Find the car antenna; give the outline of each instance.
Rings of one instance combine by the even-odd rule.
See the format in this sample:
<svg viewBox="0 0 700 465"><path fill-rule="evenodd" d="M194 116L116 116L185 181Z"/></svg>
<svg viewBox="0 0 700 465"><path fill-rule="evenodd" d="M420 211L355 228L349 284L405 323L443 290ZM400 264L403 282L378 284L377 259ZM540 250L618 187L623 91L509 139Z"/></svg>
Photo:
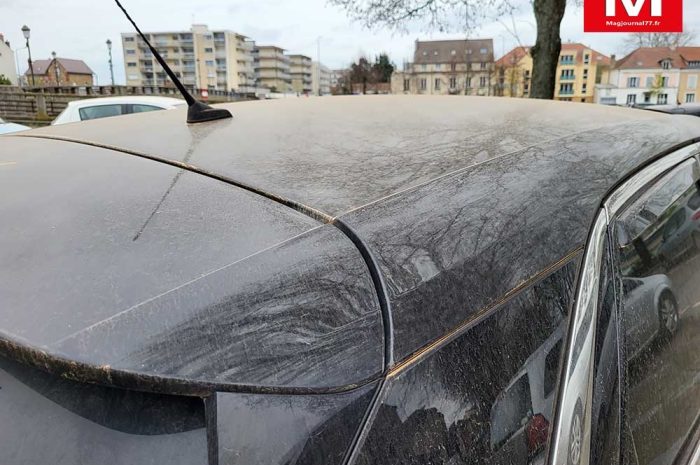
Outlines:
<svg viewBox="0 0 700 465"><path fill-rule="evenodd" d="M151 51L162 68L163 68L184 98L188 105L187 123L195 123L211 121L220 119L231 118L232 114L228 110L221 108L214 108L202 102L195 99L187 90L164 60L155 48L151 44L122 5L119 0L114 0L121 10Z"/></svg>

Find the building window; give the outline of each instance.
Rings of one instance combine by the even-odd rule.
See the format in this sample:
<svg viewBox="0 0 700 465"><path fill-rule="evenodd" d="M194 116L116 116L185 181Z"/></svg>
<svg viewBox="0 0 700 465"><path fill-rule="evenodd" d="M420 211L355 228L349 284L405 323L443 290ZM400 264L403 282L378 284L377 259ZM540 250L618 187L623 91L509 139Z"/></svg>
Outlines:
<svg viewBox="0 0 700 465"><path fill-rule="evenodd" d="M438 51L436 50L433 52L434 56L437 56L438 55Z"/></svg>
<svg viewBox="0 0 700 465"><path fill-rule="evenodd" d="M451 65L451 71L454 71L452 72L456 71L456 65L457 64L453 63Z"/></svg>
<svg viewBox="0 0 700 465"><path fill-rule="evenodd" d="M449 85L451 89L453 89L457 88L457 81L456 77L451 77L449 81Z"/></svg>
<svg viewBox="0 0 700 465"><path fill-rule="evenodd" d="M211 34L206 34L205 36L204 34L204 39L207 40L212 40L212 38L213 38Z"/></svg>
<svg viewBox="0 0 700 465"><path fill-rule="evenodd" d="M441 71L441 64L437 63L439 64L435 64L435 70L439 71L440 69Z"/></svg>
<svg viewBox="0 0 700 465"><path fill-rule="evenodd" d="M408 91L410 91L410 80L408 79L404 79L403 84L403 90L407 92Z"/></svg>
<svg viewBox="0 0 700 465"><path fill-rule="evenodd" d="M668 102L668 94L659 94L657 97L657 104L667 104Z"/></svg>
<svg viewBox="0 0 700 465"><path fill-rule="evenodd" d="M488 52L487 48L481 48L480 51L481 54L487 54Z"/></svg>
<svg viewBox="0 0 700 465"><path fill-rule="evenodd" d="M529 83L525 83L523 87L524 89L524 93L528 93L529 91Z"/></svg>
<svg viewBox="0 0 700 465"><path fill-rule="evenodd" d="M205 65L209 67L213 67L214 65L214 61L212 60L206 60L205 63Z"/></svg>
<svg viewBox="0 0 700 465"><path fill-rule="evenodd" d="M627 97L626 101L627 105L634 105L636 102L636 94L628 94Z"/></svg>
<svg viewBox="0 0 700 465"><path fill-rule="evenodd" d="M685 99L685 103L694 103L695 101L695 94L693 93L687 93Z"/></svg>
<svg viewBox="0 0 700 465"><path fill-rule="evenodd" d="M422 64L422 71L426 71L427 70L427 66L426 64Z"/></svg>
<svg viewBox="0 0 700 465"><path fill-rule="evenodd" d="M566 83L564 84L560 84L560 92L559 90L560 95L569 95L573 94L573 84L571 83Z"/></svg>
<svg viewBox="0 0 700 465"><path fill-rule="evenodd" d="M561 73L561 75L560 79L563 80L573 80L574 78L574 70L572 69L563 69Z"/></svg>
<svg viewBox="0 0 700 465"><path fill-rule="evenodd" d="M688 76L687 83L687 88L690 89L696 89L697 85L698 76L696 75L691 75L693 76Z"/></svg>
<svg viewBox="0 0 700 465"><path fill-rule="evenodd" d="M427 85L427 81L424 77L423 79L420 79L420 89L422 90L426 90Z"/></svg>
<svg viewBox="0 0 700 465"><path fill-rule="evenodd" d="M137 63L132 62L128 62L127 65L127 67L136 67L137 65Z"/></svg>
<svg viewBox="0 0 700 465"><path fill-rule="evenodd" d="M671 68L671 61L669 60L663 60L661 63L661 68L667 70Z"/></svg>
<svg viewBox="0 0 700 465"><path fill-rule="evenodd" d="M660 83L661 81L661 87L668 87L668 77L664 77L666 76L662 77L661 78Z"/></svg>
<svg viewBox="0 0 700 465"><path fill-rule="evenodd" d="M525 70L524 73L524 77L525 79L529 79L530 77L530 70Z"/></svg>
<svg viewBox="0 0 700 465"><path fill-rule="evenodd" d="M654 83L654 77L652 76L648 76L646 79L646 88L650 88L653 87Z"/></svg>
<svg viewBox="0 0 700 465"><path fill-rule="evenodd" d="M480 78L480 87L482 87L482 88L487 86L487 78L483 76L481 77Z"/></svg>
<svg viewBox="0 0 700 465"><path fill-rule="evenodd" d="M129 74L128 77L129 80L137 80L139 79L139 75L133 74Z"/></svg>
<svg viewBox="0 0 700 465"><path fill-rule="evenodd" d="M484 70L485 68L486 70L486 64L485 62L481 62L480 65L480 69Z"/></svg>
<svg viewBox="0 0 700 465"><path fill-rule="evenodd" d="M588 71L589 71L586 67L583 71L583 79L588 79Z"/></svg>
<svg viewBox="0 0 700 465"><path fill-rule="evenodd" d="M582 94L586 94L587 92L587 83L583 83L582 86Z"/></svg>
<svg viewBox="0 0 700 465"><path fill-rule="evenodd" d="M434 86L435 90L440 90L440 86L441 80L438 78L437 77L434 81Z"/></svg>
<svg viewBox="0 0 700 465"><path fill-rule="evenodd" d="M213 53L213 48L208 48L210 47L204 49L205 54L206 53Z"/></svg>
<svg viewBox="0 0 700 465"><path fill-rule="evenodd" d="M590 62L590 54L585 54L584 57L584 64L589 64Z"/></svg>
<svg viewBox="0 0 700 465"><path fill-rule="evenodd" d="M454 56L456 55L456 50L451 50L451 55Z"/></svg>
<svg viewBox="0 0 700 465"><path fill-rule="evenodd" d="M129 55L135 55L136 51L132 49L126 49L126 54Z"/></svg>
<svg viewBox="0 0 700 465"><path fill-rule="evenodd" d="M627 87L632 88L637 88L639 79L638 77L630 77L628 78Z"/></svg>
<svg viewBox="0 0 700 465"><path fill-rule="evenodd" d="M125 37L124 40L124 42L134 42L134 37Z"/></svg>
<svg viewBox="0 0 700 465"><path fill-rule="evenodd" d="M472 77L468 77L466 80L466 86L467 88L471 88L472 86Z"/></svg>
<svg viewBox="0 0 700 465"><path fill-rule="evenodd" d="M472 53L472 49L467 49L466 52L467 55L471 55Z"/></svg>
<svg viewBox="0 0 700 465"><path fill-rule="evenodd" d="M423 56L427 56L427 51L423 51Z"/></svg>
<svg viewBox="0 0 700 465"><path fill-rule="evenodd" d="M700 68L700 61L696 60L690 60L692 61L688 61L688 68Z"/></svg>
<svg viewBox="0 0 700 465"><path fill-rule="evenodd" d="M563 64L574 64L574 56L572 55L562 55L560 59L560 63Z"/></svg>

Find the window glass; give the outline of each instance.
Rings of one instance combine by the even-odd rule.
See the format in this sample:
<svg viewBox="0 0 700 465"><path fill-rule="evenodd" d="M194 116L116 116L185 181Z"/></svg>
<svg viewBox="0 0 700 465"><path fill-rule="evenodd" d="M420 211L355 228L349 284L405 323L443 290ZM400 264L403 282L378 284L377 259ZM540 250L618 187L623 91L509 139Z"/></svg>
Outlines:
<svg viewBox="0 0 700 465"><path fill-rule="evenodd" d="M689 160L644 190L613 222L616 261L622 280L621 311L625 382L623 399L625 432L623 445L625 461L631 464L672 464L700 411L700 236L700 213L697 186L698 172L694 160Z"/></svg>
<svg viewBox="0 0 700 465"><path fill-rule="evenodd" d="M81 108L79 110L80 120L89 120L107 117L117 116L125 113L124 109L124 105L118 104L112 105L103 105Z"/></svg>
<svg viewBox="0 0 700 465"><path fill-rule="evenodd" d="M366 440L360 447L357 464L369 465L402 464L544 464L549 444L556 393L557 378L561 370L561 341L565 338L580 254L565 266L519 294L445 346L387 379L386 390Z"/></svg>
<svg viewBox="0 0 700 465"><path fill-rule="evenodd" d="M132 107L132 112L135 113L146 112L162 110L162 108L156 106L143 104L133 104Z"/></svg>

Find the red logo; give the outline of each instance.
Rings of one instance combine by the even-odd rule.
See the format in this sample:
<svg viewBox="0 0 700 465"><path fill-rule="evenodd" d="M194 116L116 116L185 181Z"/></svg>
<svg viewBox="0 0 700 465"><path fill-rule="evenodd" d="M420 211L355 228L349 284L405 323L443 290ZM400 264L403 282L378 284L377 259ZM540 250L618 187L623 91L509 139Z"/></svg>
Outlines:
<svg viewBox="0 0 700 465"><path fill-rule="evenodd" d="M682 32L683 28L682 14L683 6L683 0L584 0L584 32Z"/></svg>

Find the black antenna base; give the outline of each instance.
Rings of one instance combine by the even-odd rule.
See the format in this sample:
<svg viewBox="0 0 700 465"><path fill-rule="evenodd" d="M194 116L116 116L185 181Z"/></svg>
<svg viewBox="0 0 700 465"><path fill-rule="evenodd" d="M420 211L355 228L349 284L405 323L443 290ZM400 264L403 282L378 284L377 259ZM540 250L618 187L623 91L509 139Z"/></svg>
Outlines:
<svg viewBox="0 0 700 465"><path fill-rule="evenodd" d="M231 118L232 114L228 110L221 108L213 108L202 102L196 100L188 106L187 123L197 123L211 121L220 119Z"/></svg>

